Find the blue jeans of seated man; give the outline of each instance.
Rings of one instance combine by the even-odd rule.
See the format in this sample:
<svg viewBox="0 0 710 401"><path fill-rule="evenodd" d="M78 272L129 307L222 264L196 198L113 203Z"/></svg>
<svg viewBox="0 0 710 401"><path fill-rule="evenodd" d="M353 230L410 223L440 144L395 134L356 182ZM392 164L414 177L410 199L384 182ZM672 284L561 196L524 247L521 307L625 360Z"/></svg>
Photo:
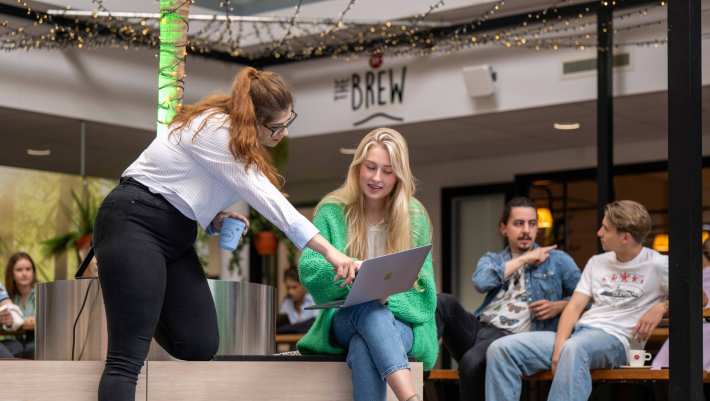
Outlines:
<svg viewBox="0 0 710 401"><path fill-rule="evenodd" d="M386 397L386 377L397 370L409 369L408 355L413 343L413 336L412 329L407 325L397 320L388 308L377 301L373 301L338 310L333 318L332 331L333 336L339 345L347 349L347 362L352 371L353 401L384 401Z"/></svg>
<svg viewBox="0 0 710 401"><path fill-rule="evenodd" d="M571 336L564 344L548 397L548 401L587 401L592 389L590 369L608 368L617 367L627 362L625 347L617 338L598 329L578 325ZM493 342L487 351L486 392L486 401L519 401L521 393L522 376L550 369L556 332L527 332L504 337Z"/></svg>

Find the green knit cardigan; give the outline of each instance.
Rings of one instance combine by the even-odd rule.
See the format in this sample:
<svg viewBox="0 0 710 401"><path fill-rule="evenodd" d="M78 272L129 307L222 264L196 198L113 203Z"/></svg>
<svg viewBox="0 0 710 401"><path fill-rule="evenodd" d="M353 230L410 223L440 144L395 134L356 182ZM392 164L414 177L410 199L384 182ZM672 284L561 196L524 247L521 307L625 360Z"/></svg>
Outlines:
<svg viewBox="0 0 710 401"><path fill-rule="evenodd" d="M417 281L413 288L405 292L390 296L387 305L397 319L407 324L412 328L414 341L410 355L423 363L425 370L430 370L436 362L439 347L438 343L435 318L436 302L436 288L432 265L431 254L428 254ZM334 282L334 273L332 265L319 253L306 248L302 253L299 263L299 270L301 282L309 291L317 304L344 299L349 291L349 287L340 287L342 280ZM300 353L339 354L346 353L344 349L331 341L331 327L333 317L337 309L325 309L320 314L306 335L297 343ZM348 240L344 206L336 203L326 203L319 207L314 217L313 222L323 236L340 251L344 253ZM428 216L424 208L416 199L412 198L410 202L410 214L411 240L414 247L431 244L431 230Z"/></svg>

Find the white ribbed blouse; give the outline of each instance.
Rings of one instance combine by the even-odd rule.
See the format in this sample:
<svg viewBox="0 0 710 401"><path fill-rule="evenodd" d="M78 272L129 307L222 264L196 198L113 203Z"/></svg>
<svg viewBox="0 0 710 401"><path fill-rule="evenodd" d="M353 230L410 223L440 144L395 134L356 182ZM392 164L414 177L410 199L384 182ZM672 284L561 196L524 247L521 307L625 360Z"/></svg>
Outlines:
<svg viewBox="0 0 710 401"><path fill-rule="evenodd" d="M318 233L317 228L293 207L266 176L253 167L246 170L244 164L233 157L229 149L229 121L226 114L218 114L209 119L199 135L194 136L196 130L206 118L206 112L174 135L169 136L170 129L159 129L158 135L133 163L123 172L122 176L131 177L145 185L153 192L161 195L185 216L198 222L203 228L207 228L216 214L242 199L285 233L292 242L301 249Z"/></svg>

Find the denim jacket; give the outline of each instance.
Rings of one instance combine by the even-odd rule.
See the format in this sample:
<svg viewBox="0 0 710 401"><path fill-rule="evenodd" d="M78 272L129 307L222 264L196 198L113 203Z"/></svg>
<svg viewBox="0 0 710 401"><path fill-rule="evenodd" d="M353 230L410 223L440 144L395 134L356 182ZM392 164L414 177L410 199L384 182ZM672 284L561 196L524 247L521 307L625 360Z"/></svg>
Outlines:
<svg viewBox="0 0 710 401"><path fill-rule="evenodd" d="M0 301L2 301L9 298L8 294L5 289L5 288L1 283L0 285Z"/></svg>
<svg viewBox="0 0 710 401"><path fill-rule="evenodd" d="M557 301L569 298L574 291L581 276L581 272L575 262L567 253L557 250L551 250L547 260L540 265L529 265L524 268L525 281L529 295L529 302L545 299L551 301ZM511 258L511 253L508 246L499 253L491 252L486 253L480 258L472 279L475 288L482 293L487 293L484 301L474 314L477 318L481 313L491 302L503 286L507 286L510 280L504 280L505 265ZM531 327L532 331L556 331L559 315L554 318L546 320L538 320L533 318ZM537 247L536 243L533 247Z"/></svg>

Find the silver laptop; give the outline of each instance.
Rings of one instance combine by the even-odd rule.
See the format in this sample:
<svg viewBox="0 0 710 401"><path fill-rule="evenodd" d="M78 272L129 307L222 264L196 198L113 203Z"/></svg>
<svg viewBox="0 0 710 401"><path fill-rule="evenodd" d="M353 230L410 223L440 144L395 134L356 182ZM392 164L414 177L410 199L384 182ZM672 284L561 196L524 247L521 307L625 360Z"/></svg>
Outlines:
<svg viewBox="0 0 710 401"><path fill-rule="evenodd" d="M412 288L417 278L423 264L432 247L431 244L411 249L370 259L363 261L352 286L346 298L341 300L310 306L303 309L316 309L339 308L347 307L371 301L385 298L393 294L406 291Z"/></svg>

